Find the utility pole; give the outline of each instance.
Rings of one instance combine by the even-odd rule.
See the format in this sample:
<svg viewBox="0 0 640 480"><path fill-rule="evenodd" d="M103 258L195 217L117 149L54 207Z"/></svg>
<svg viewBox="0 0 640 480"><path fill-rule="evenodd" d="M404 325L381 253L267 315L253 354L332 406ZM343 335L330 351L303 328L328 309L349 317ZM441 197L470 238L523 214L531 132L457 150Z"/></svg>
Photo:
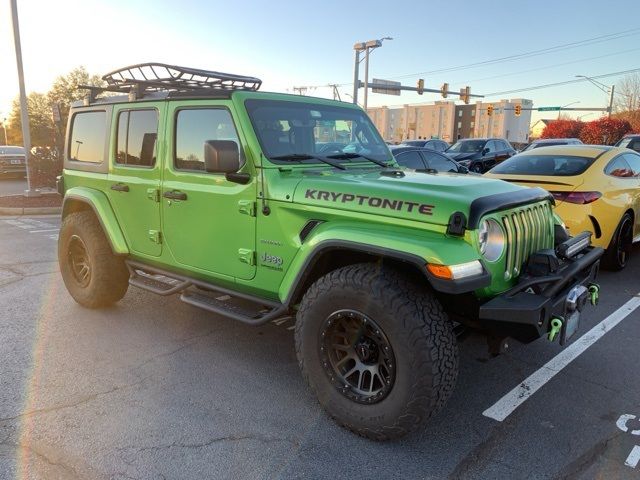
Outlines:
<svg viewBox="0 0 640 480"><path fill-rule="evenodd" d="M15 48L16 60L18 73L21 110L21 118L23 141L23 146L25 150L25 158L27 178L27 189L24 193L25 196L35 196L39 193L31 189L31 183L29 163L31 146L30 131L27 100L24 82L24 78L20 38L17 7L17 0L10 0L10 4Z"/></svg>
<svg viewBox="0 0 640 480"><path fill-rule="evenodd" d="M359 75L360 52L361 50L357 47L362 44L357 44L354 45L355 56L354 67L354 73L353 92L352 96L354 104L358 104Z"/></svg>
<svg viewBox="0 0 640 480"><path fill-rule="evenodd" d="M615 86L613 83L610 88L610 98L608 110L608 116L610 119L612 114L612 110L614 99L614 92Z"/></svg>

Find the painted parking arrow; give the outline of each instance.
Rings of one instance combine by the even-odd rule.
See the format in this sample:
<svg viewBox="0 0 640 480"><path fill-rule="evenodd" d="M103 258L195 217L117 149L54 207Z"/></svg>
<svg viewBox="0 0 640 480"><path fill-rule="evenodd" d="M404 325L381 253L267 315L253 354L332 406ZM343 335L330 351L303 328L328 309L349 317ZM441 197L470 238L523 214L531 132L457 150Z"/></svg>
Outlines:
<svg viewBox="0 0 640 480"><path fill-rule="evenodd" d="M622 414L619 418L616 423L617 427L622 431L626 433L628 432L632 434L632 435L636 435L640 436L640 429L630 430L629 431L628 422L637 418L635 415L629 414Z"/></svg>
<svg viewBox="0 0 640 480"><path fill-rule="evenodd" d="M630 467L632 468L636 468L638 464L639 462L640 464L640 446L635 445L627 458L625 462L625 465Z"/></svg>

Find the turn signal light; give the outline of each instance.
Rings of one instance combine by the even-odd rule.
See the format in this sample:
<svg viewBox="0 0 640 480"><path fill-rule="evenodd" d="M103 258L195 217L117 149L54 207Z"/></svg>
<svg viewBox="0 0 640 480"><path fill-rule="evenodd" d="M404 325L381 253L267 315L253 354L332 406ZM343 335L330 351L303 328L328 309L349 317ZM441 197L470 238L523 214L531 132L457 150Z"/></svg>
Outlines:
<svg viewBox="0 0 640 480"><path fill-rule="evenodd" d="M427 270L433 275L438 278L449 280L457 280L482 274L483 270L482 264L477 260L461 264L451 265L427 264Z"/></svg>
<svg viewBox="0 0 640 480"><path fill-rule="evenodd" d="M562 202L563 201L576 204L588 204L596 201L602 196L601 192L594 191L586 192L550 192L553 196L555 200Z"/></svg>

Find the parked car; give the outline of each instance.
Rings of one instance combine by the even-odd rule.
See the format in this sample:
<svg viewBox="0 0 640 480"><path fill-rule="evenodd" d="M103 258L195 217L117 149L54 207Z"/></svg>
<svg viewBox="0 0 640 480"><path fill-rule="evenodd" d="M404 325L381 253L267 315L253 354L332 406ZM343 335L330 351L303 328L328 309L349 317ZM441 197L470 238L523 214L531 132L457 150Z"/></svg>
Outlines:
<svg viewBox="0 0 640 480"><path fill-rule="evenodd" d="M460 173L469 173L467 168L459 164L444 154L439 153L433 150L403 145L389 147L396 160L401 166L417 170L435 170L439 172Z"/></svg>
<svg viewBox="0 0 640 480"><path fill-rule="evenodd" d="M616 147L620 147L627 148L640 152L640 134L627 134L620 140L615 144Z"/></svg>
<svg viewBox="0 0 640 480"><path fill-rule="evenodd" d="M25 149L20 146L0 146L0 176L8 177L6 176L20 177L26 175L26 162Z"/></svg>
<svg viewBox="0 0 640 480"><path fill-rule="evenodd" d="M517 153L509 143L509 142L503 139L493 138L486 138L482 139L465 139L459 140L444 152L457 162L466 167L471 171L479 173L484 173L497 164L509 158Z"/></svg>
<svg viewBox="0 0 640 480"><path fill-rule="evenodd" d="M556 138L554 139L539 139L535 140L527 145L520 151L522 152L542 147L554 146L565 145L580 145L584 143L581 140L576 138Z"/></svg>
<svg viewBox="0 0 640 480"><path fill-rule="evenodd" d="M185 303L256 327L288 315L296 316L294 346L303 376L331 418L360 435L377 440L397 438L416 428L442 408L454 390L458 369L458 351L453 320L491 333L490 353L499 354L501 340L510 335L527 343L541 337L563 343L576 331L589 287L597 295L595 281L602 250L583 242L562 258L553 253L572 247L552 211L553 198L545 191L471 175L428 175L399 168L368 115L356 105L323 99L257 91L262 83L257 78L161 64L144 64L125 67L102 77L113 96L94 95L71 106L67 127L63 175L57 185L64 197L58 241L59 270L69 294L87 308L107 307L122 299L130 285L161 295L178 294ZM329 145L321 155L317 153L319 127L333 127L354 145ZM504 216L511 214L530 237L507 237L501 227ZM555 266L552 272L537 268L538 279L521 273L529 258ZM541 283L549 289L532 291ZM567 319L559 329L560 316Z"/></svg>
<svg viewBox="0 0 640 480"><path fill-rule="evenodd" d="M450 145L446 141L438 139L419 139L417 140L405 140L400 144L403 145L415 147L426 148L440 152L444 152Z"/></svg>
<svg viewBox="0 0 640 480"><path fill-rule="evenodd" d="M603 146L582 145L550 147L523 152L498 165L485 175L528 186L539 186L551 192L556 202L555 212L565 221L568 231L573 235L588 229L593 235L593 243L606 249L603 264L614 271L626 267L631 250L632 242L640 240L640 155L623 148Z"/></svg>

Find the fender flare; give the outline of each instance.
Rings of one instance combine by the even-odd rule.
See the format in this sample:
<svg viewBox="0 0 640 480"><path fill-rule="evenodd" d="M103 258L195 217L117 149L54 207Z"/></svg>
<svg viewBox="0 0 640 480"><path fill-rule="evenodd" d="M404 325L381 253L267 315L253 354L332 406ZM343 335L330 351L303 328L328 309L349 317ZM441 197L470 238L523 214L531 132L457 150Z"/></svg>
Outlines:
<svg viewBox="0 0 640 480"><path fill-rule="evenodd" d="M102 191L84 187L73 187L66 191L63 202L62 215L62 220L70 213L75 211L73 205L77 202L86 205L91 208L101 225L103 231L110 244L114 254L121 255L129 255L129 248L121 228L118 222L112 207L106 195Z"/></svg>

